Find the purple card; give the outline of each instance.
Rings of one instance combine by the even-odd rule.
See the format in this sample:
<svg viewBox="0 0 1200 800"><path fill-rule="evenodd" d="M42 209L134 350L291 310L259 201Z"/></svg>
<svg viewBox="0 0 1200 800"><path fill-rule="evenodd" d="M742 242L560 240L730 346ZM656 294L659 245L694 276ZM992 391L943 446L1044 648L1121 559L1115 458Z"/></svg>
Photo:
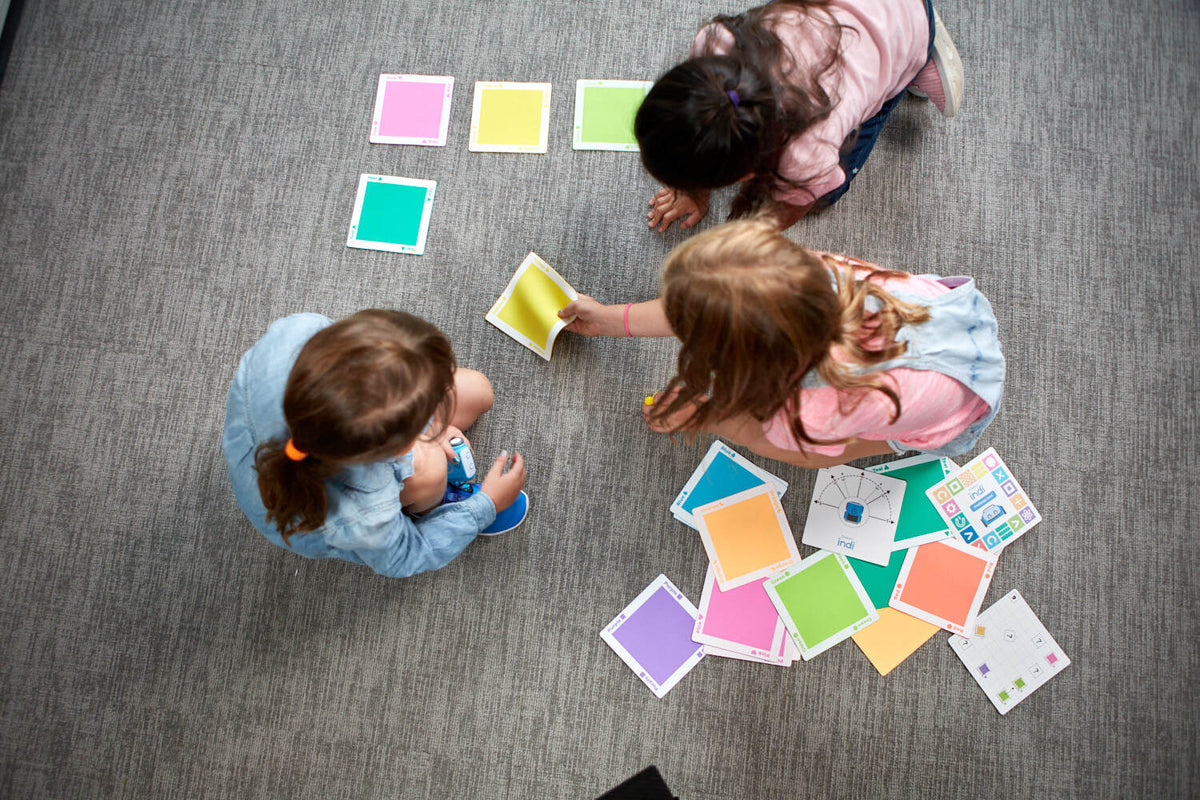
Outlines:
<svg viewBox="0 0 1200 800"><path fill-rule="evenodd" d="M373 143L444 146L446 141L454 80L452 76L438 76L383 74L379 80L370 138Z"/></svg>
<svg viewBox="0 0 1200 800"><path fill-rule="evenodd" d="M704 657L703 646L691 638L696 621L697 609L664 575L660 575L601 632L602 638L659 698L663 697L683 676Z"/></svg>

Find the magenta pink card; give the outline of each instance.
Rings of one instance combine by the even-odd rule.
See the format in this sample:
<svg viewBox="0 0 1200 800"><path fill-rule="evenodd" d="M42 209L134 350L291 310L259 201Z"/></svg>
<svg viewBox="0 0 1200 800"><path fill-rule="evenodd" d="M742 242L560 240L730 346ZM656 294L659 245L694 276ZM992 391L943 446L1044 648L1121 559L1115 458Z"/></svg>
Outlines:
<svg viewBox="0 0 1200 800"><path fill-rule="evenodd" d="M454 80L452 76L436 76L393 74L381 74L379 80L370 138L373 143L444 146L446 142Z"/></svg>
<svg viewBox="0 0 1200 800"><path fill-rule="evenodd" d="M721 591L714 571L710 563L692 640L724 650L751 656L772 663L791 662L784 644L785 638L785 627L763 586L766 577L727 591Z"/></svg>

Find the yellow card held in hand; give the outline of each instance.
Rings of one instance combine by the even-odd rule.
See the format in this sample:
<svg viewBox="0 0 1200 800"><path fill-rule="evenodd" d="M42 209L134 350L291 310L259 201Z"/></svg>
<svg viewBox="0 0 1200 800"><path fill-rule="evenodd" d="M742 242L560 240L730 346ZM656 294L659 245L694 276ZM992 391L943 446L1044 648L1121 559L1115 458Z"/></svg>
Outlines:
<svg viewBox="0 0 1200 800"><path fill-rule="evenodd" d="M554 342L558 334L571 320L562 320L557 313L578 297L578 293L551 267L534 253L530 252L517 270L501 295L493 305L485 318L492 324L546 360L550 360Z"/></svg>

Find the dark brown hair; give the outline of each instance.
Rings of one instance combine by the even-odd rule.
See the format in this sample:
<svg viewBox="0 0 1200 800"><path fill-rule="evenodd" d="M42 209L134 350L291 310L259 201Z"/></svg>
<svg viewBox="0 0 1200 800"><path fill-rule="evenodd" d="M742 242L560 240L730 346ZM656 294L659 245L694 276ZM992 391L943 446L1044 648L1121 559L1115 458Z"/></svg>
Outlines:
<svg viewBox="0 0 1200 800"><path fill-rule="evenodd" d="M829 385L841 391L844 409L854 407L870 389L886 394L900 413L899 396L878 374L861 374L858 368L890 361L904 353L907 345L894 339L901 326L927 321L927 309L900 301L879 287L872 279L907 273L889 272L848 258L811 251L790 241L768 220L756 219L726 223L692 237L667 254L662 275L662 296L668 321L682 343L676 373L664 391L679 391L671 401L654 406L649 419L661 424L694 402L697 409L677 430L690 431L746 413L762 423L786 407L792 436L799 445L819 443L807 434L800 417L800 390L804 375L813 370ZM831 355L834 344L841 348L841 361ZM875 298L877 310L867 310L867 298Z"/></svg>
<svg viewBox="0 0 1200 800"><path fill-rule="evenodd" d="M328 504L325 482L348 464L373 462L399 454L417 439L432 418L444 426L453 413L455 359L449 341L435 326L415 316L399 311L368 309L321 329L303 346L289 375L283 398L283 412L294 446L309 455L301 461L290 460L284 452L286 439L262 442L255 455L259 489L268 517L287 541L292 534L314 530L324 523Z"/></svg>
<svg viewBox="0 0 1200 800"><path fill-rule="evenodd" d="M670 187L687 191L727 186L753 172L733 202L730 218L746 217L759 209L775 187L802 185L779 174L778 166L785 142L829 115L838 101L823 88L820 78L840 64L841 27L825 7L827 0L778 0L735 16L716 16L712 22L725 27L733 35L733 43L727 55L705 55L683 62L663 75L652 87L635 118L635 130L644 166L656 179ZM778 16L791 10L803 14L805 23L820 27L826 45L813 64L797 65L772 28ZM728 93L737 92L736 105Z"/></svg>

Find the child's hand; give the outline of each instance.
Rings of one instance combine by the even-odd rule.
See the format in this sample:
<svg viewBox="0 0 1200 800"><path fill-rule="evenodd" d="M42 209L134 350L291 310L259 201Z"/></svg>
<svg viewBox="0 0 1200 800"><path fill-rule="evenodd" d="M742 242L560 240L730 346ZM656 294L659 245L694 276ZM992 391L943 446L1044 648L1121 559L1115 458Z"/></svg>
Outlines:
<svg viewBox="0 0 1200 800"><path fill-rule="evenodd" d="M695 402L688 403L684 408L674 413L665 420L656 420L652 422L649 418L651 412L656 408L668 404L674 397L676 393L666 394L660 392L653 394L653 404L643 404L642 411L643 416L652 431L656 433L672 433L681 430L684 424L690 419L696 408Z"/></svg>
<svg viewBox="0 0 1200 800"><path fill-rule="evenodd" d="M570 303L558 313L561 319L576 318L564 329L585 336L624 336L620 306L605 306L587 295L580 295L579 299Z"/></svg>
<svg viewBox="0 0 1200 800"><path fill-rule="evenodd" d="M659 190L649 203L651 208L647 216L649 228L657 228L659 232L664 232L674 220L682 218L679 227L686 229L693 227L704 217L708 210L710 191L700 190L694 193L690 193L670 188L664 188Z"/></svg>
<svg viewBox="0 0 1200 800"><path fill-rule="evenodd" d="M508 451L501 452L488 471L482 482L481 491L491 499L498 512L510 506L517 498L525 483L526 473L523 457L518 453L513 453L511 466L506 473L504 468L508 460Z"/></svg>
<svg viewBox="0 0 1200 800"><path fill-rule="evenodd" d="M437 442L444 453L448 462L455 463L457 455L450 443L451 438L460 437L470 448L470 442L466 437L462 430L452 425L447 425L440 436L438 437Z"/></svg>

